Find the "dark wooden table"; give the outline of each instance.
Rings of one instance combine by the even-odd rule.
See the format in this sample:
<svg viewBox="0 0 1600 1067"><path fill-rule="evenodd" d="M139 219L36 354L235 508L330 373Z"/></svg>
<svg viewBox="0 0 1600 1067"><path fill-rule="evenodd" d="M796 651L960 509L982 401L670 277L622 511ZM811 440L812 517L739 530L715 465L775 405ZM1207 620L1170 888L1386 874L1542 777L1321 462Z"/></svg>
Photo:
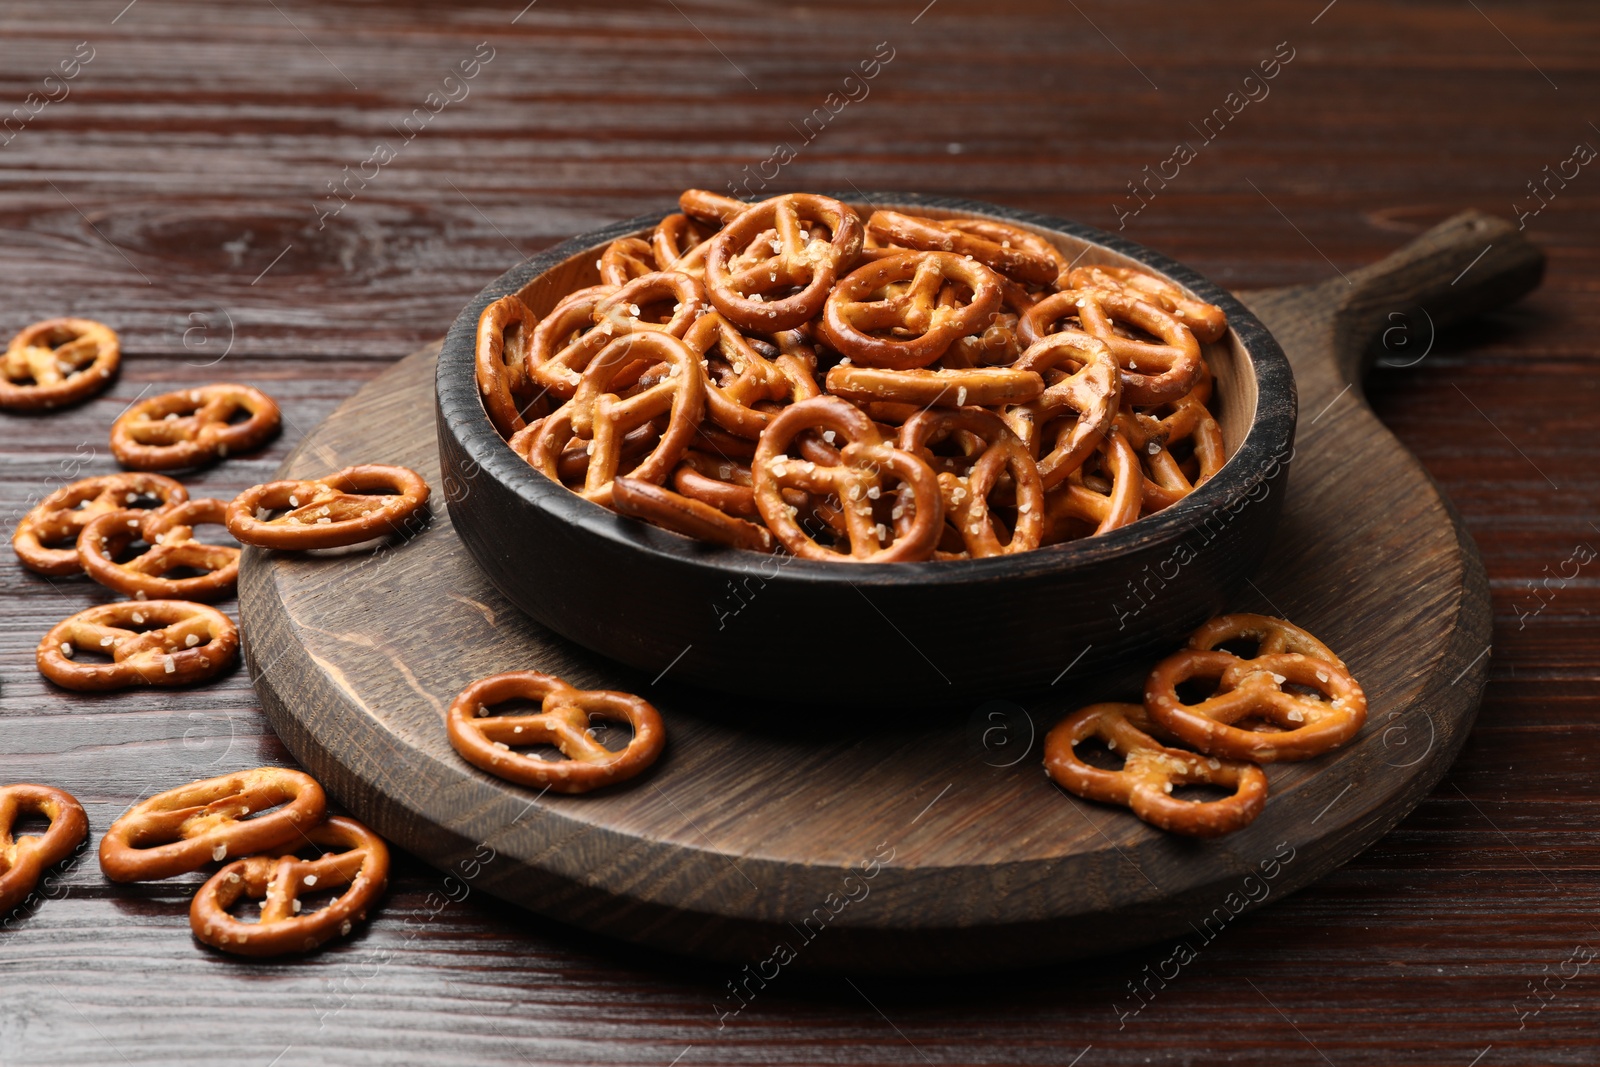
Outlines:
<svg viewBox="0 0 1600 1067"><path fill-rule="evenodd" d="M1545 288L1515 308L1435 339L1422 323L1399 322L1367 392L1383 417L1446 487L1478 540L1494 587L1496 623L1491 684L1472 740L1443 785L1378 846L1313 888L1240 919L1174 974L1171 944L1042 973L919 982L785 974L722 1026L712 1006L737 973L608 944L509 908L404 856L388 904L364 934L314 958L275 965L242 964L198 947L187 932L188 883L111 888L88 856L0 931L0 1064L883 1063L1551 1064L1600 1062L1600 853L1599 566L1600 522L1599 171L1571 163L1576 145L1600 146L1600 11L1589 2L1240 0L1228 5L991 0L765 3L755 0L388 2L373 0L18 0L0 13L0 328L63 313L102 318L123 335L125 370L108 396L51 418L0 417L0 513L7 531L34 498L76 476L113 471L105 428L132 398L180 383L244 380L283 402L287 432L264 454L230 461L192 481L208 495L228 495L268 475L296 439L389 362L439 335L472 292L520 258L563 237L652 207L683 186L914 190L974 196L1116 228L1236 288L1310 281L1372 260L1448 213L1471 206L1525 218L1551 257ZM139 795L234 768L291 761L265 724L244 673L190 692L68 696L35 673L32 649L49 624L100 599L94 587L27 574L6 554L0 565L0 781L46 780L80 796L97 833ZM1189 163L1168 164L1181 140L1197 148ZM1244 80L1277 54L1272 80Z"/></svg>

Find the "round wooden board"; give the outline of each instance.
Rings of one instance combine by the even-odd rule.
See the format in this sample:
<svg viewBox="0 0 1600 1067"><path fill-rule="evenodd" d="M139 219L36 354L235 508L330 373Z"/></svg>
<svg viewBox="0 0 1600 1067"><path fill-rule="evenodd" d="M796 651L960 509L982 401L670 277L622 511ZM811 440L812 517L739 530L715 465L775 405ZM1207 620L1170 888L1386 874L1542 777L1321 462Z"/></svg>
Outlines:
<svg viewBox="0 0 1600 1067"><path fill-rule="evenodd" d="M1423 468L1374 418L1355 387L1362 350L1390 313L1427 307L1436 324L1519 294L1537 282L1541 259L1502 223L1464 215L1368 270L1315 287L1245 296L1294 360L1303 412L1280 535L1236 608L1287 616L1314 632L1343 655L1370 698L1371 721L1350 746L1310 763L1270 766L1271 800L1255 824L1223 840L1199 843L1152 830L1124 811L1068 797L1041 773L1041 736L1065 712L1094 699L1137 698L1146 663L1118 677L1078 678L1069 668L1047 694L1004 694L967 712L876 716L821 706L775 708L674 685L668 662L656 677L607 662L535 625L501 598L463 550L442 501L473 486L440 483L433 420L434 347L411 355L361 390L300 444L280 476L306 478L359 462L401 463L420 471L436 489L433 520L416 538L375 551L318 557L246 552L239 608L249 668L272 724L300 761L352 812L441 870L490 855L475 883L508 900L602 934L768 970L773 966L921 971L1007 967L1108 951L1194 928L1206 936L1240 911L1309 883L1368 847L1429 792L1464 743L1487 676L1490 618L1487 582L1470 538ZM645 777L596 795L563 797L505 784L465 764L448 745L441 715L453 696L474 679L511 668L550 671L578 686L636 691L660 707L670 736L665 755ZM786 672L826 670L826 665L784 660L782 634L773 634L773 705L782 705ZM1471 283L1454 289L1447 282L1491 241Z"/></svg>

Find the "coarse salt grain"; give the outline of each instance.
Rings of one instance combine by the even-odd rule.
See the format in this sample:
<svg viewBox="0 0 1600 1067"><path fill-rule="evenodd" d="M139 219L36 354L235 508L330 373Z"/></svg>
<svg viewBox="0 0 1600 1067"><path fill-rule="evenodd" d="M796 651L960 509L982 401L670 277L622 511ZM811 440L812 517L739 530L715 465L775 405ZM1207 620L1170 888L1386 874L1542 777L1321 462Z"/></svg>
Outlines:
<svg viewBox="0 0 1600 1067"><path fill-rule="evenodd" d="M165 673L171 674L176 672L176 665L173 656L169 654L163 657L163 668Z"/></svg>
<svg viewBox="0 0 1600 1067"><path fill-rule="evenodd" d="M213 848L212 853L212 859L215 861L220 861L227 857L227 845L224 843L220 843Z"/></svg>
<svg viewBox="0 0 1600 1067"><path fill-rule="evenodd" d="M114 638L111 636L107 636L101 639L100 644L101 647L109 647L113 642Z"/></svg>
<svg viewBox="0 0 1600 1067"><path fill-rule="evenodd" d="M308 888L316 885L318 881L318 877L314 875L308 875L303 878L303 885Z"/></svg>
<svg viewBox="0 0 1600 1067"><path fill-rule="evenodd" d="M68 642L62 642L59 647L62 655L68 658L72 657L74 651L72 645Z"/></svg>
<svg viewBox="0 0 1600 1067"><path fill-rule="evenodd" d="M823 440L829 444L833 444L836 439L836 432L832 430L828 430L823 433Z"/></svg>
<svg viewBox="0 0 1600 1067"><path fill-rule="evenodd" d="M876 500L881 497L881 489L877 486L873 486L868 489L866 494L869 499Z"/></svg>
<svg viewBox="0 0 1600 1067"><path fill-rule="evenodd" d="M341 935L348 936L353 928L350 921L346 920L342 924L340 928Z"/></svg>
<svg viewBox="0 0 1600 1067"><path fill-rule="evenodd" d="M193 633L186 635L185 642L185 648L191 648L199 644L200 640L199 636Z"/></svg>
<svg viewBox="0 0 1600 1067"><path fill-rule="evenodd" d="M136 611L131 615L132 621L136 624L142 624L145 620L144 615L141 613Z"/></svg>
<svg viewBox="0 0 1600 1067"><path fill-rule="evenodd" d="M503 742L495 741L493 743L494 747L504 750L509 751L510 746Z"/></svg>
<svg viewBox="0 0 1600 1067"><path fill-rule="evenodd" d="M963 386L957 390L957 402L958 406L964 406L966 403L968 392L967 387Z"/></svg>
<svg viewBox="0 0 1600 1067"><path fill-rule="evenodd" d="M874 527L880 544L887 541L888 537L888 531L886 525L879 523Z"/></svg>

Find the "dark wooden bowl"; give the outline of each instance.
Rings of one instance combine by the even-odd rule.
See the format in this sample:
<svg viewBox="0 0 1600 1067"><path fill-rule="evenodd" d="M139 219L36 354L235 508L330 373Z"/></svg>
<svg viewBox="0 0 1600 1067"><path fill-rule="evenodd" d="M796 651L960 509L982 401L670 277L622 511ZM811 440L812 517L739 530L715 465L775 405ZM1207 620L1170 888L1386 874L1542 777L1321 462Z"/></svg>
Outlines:
<svg viewBox="0 0 1600 1067"><path fill-rule="evenodd" d="M475 330L484 306L515 292L539 315L577 286L596 284L598 252L614 239L645 233L661 216L645 216L569 240L511 269L477 295L458 316L444 342L437 373L437 426L445 500L463 543L497 588L531 617L574 642L653 675L768 699L909 705L943 704L1039 688L1165 648L1222 607L1262 559L1280 513L1296 423L1297 391L1287 359L1267 328L1231 295L1194 272L1132 242L1076 223L974 201L889 193L871 197L870 204L934 216L990 218L1037 231L1081 264L1133 265L1161 274L1227 311L1231 333L1205 350L1216 379L1214 406L1230 456L1220 473L1178 504L1106 535L1010 557L963 561L871 565L819 563L710 546L616 515L545 478L516 455L493 429L481 404L474 374Z"/></svg>

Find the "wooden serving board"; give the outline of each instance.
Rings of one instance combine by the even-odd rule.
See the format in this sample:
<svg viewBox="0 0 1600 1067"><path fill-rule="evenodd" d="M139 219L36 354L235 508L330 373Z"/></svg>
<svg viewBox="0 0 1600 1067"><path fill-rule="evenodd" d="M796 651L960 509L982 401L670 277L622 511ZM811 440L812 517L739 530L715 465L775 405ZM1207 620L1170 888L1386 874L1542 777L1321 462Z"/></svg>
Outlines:
<svg viewBox="0 0 1600 1067"><path fill-rule="evenodd" d="M1268 767L1272 798L1255 824L1219 842L1195 842L1153 831L1124 811L1068 797L1041 773L1041 736L1064 713L1092 699L1137 698L1146 663L1115 677L1063 677L1045 696L1002 693L965 713L875 716L818 705L778 716L748 700L684 688L607 662L531 623L498 595L462 548L442 501L473 486L440 483L433 422L434 347L412 354L356 394L298 446L280 476L309 478L359 461L407 464L430 479L439 507L420 536L378 551L313 557L246 552L239 606L249 668L272 724L295 755L347 807L390 839L446 871L476 857L476 885L516 903L608 936L729 961L736 976L783 966L930 971L1012 966L1112 950L1194 929L1206 935L1246 908L1309 883L1372 844L1429 792L1465 741L1486 679L1491 615L1485 573L1459 518L1420 465L1370 413L1357 384L1368 340L1404 319L1419 347L1428 328L1514 297L1538 283L1543 258L1501 221L1471 215L1455 218L1378 265L1316 286L1244 295L1294 360L1303 412L1280 535L1235 608L1287 616L1320 636L1345 658L1369 695L1372 719L1354 744L1313 762ZM670 738L664 758L642 779L589 797L546 795L490 778L459 759L447 742L441 715L456 692L487 673L530 668L556 673L575 685L637 691L662 709ZM827 668L787 661L774 634L773 701L784 699L784 672Z"/></svg>

